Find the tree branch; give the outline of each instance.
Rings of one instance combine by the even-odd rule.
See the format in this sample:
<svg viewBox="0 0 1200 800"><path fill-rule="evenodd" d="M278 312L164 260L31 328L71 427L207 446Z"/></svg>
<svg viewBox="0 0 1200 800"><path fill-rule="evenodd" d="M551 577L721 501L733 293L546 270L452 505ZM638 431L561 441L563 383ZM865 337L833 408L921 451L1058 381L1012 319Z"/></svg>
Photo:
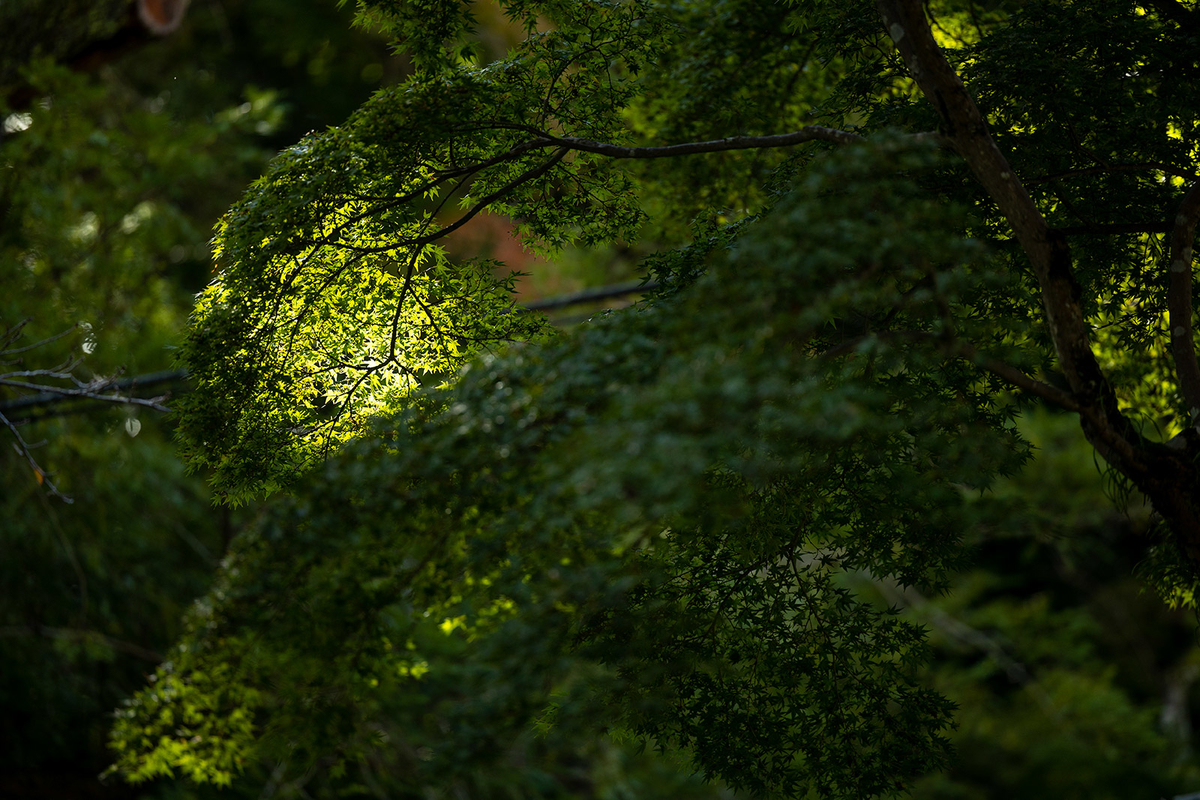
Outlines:
<svg viewBox="0 0 1200 800"><path fill-rule="evenodd" d="M1030 393L1069 411L1080 412L1080 404L1074 396L1035 378L1008 364L980 352L969 342L951 339L926 331L911 331L883 331L871 333L842 342L821 354L825 358L843 355L864 341L871 338L886 339L897 339L929 342L941 345L949 355L970 360L977 366L1014 386Z"/></svg>
<svg viewBox="0 0 1200 800"><path fill-rule="evenodd" d="M1051 718L1058 719L1063 715L1052 698L1023 664L1010 654L1000 641L965 623L933 605L913 587L901 587L892 579L872 578L872 582L889 603L911 610L916 618L925 621L951 639L986 653L1004 672L1013 684L1026 687Z"/></svg>
<svg viewBox="0 0 1200 800"><path fill-rule="evenodd" d="M574 137L556 137L542 134L551 143L573 150L595 153L621 159L650 159L743 149L755 149L787 147L812 141L824 141L836 144L850 144L863 141L863 137L853 133L820 126L807 126L791 133L763 136L738 136L708 141L649 147L627 147Z"/></svg>
<svg viewBox="0 0 1200 800"><path fill-rule="evenodd" d="M557 149L546 162L524 173L477 203L461 218L436 232L392 244L375 247L359 247L335 241L331 235L305 243L313 246L326 245L364 254L386 252L399 246L428 244L451 234L492 203L502 198L519 185L542 175L571 151L589 152L621 159L644 159L665 158L732 150L788 147L812 141L824 141L839 144L848 144L863 141L863 137L853 133L820 126L809 126L790 133L764 136L738 136L715 140L649 147L628 147L575 137L556 137L544 131L522 125L493 125L528 131L538 137L519 144L505 152L473 165L446 171L423 186L422 190L438 184L443 179L477 172L484 167L506 162L533 150L553 147ZM398 204L397 198L387 201L388 207ZM361 212L357 218L365 217L375 210ZM937 134L916 134L915 139ZM335 230L340 232L352 219Z"/></svg>
<svg viewBox="0 0 1200 800"><path fill-rule="evenodd" d="M586 289L560 296L535 300L525 304L524 307L529 310L549 311L587 303L647 292L658 287L658 283L654 281L647 282L637 281L632 281L620 284Z"/></svg>
<svg viewBox="0 0 1200 800"><path fill-rule="evenodd" d="M433 234L416 238L410 242L417 245L429 243L448 235L462 226L492 203L508 194L517 187L546 173L567 155L568 149L560 146L547 160L537 167L522 174L474 204L462 217L450 225Z"/></svg>
<svg viewBox="0 0 1200 800"><path fill-rule="evenodd" d="M966 342L956 342L953 348L956 354L971 361L984 370L1019 388L1056 405L1065 410L1076 412L1080 412L1080 405L1072 395L1035 378L1008 364L978 352L974 346Z"/></svg>
<svg viewBox="0 0 1200 800"><path fill-rule="evenodd" d="M1189 410L1194 425L1200 415L1200 365L1197 361L1193 338L1192 313L1192 260L1195 229L1200 218L1200 180L1196 180L1182 199L1171 233L1168 285L1168 316L1172 355L1181 392Z"/></svg>
<svg viewBox="0 0 1200 800"><path fill-rule="evenodd" d="M172 370L141 375L119 380L105 382L89 390L72 390L32 384L22 385L22 387L36 389L39 393L0 402L0 413L12 412L50 405L74 399L97 400L107 402L143 405L161 411L170 410L152 400L133 397L123 397L118 394L103 395L98 393L109 391L116 393L133 389L184 380L187 376L186 370ZM17 382L8 380L9 375L0 375L0 384L17 386Z"/></svg>
<svg viewBox="0 0 1200 800"><path fill-rule="evenodd" d="M51 493L68 504L73 503L72 498L60 492L54 483L36 461L31 452L31 447L24 439L16 425L7 418L4 414L0 412L0 423L9 429L16 440L13 446L16 452L25 459L34 473L35 479L39 485L44 484Z"/></svg>
<svg viewBox="0 0 1200 800"><path fill-rule="evenodd" d="M1005 217L1026 254L1040 286L1046 318L1059 360L1079 407L1086 435L1110 456L1116 456L1124 467L1145 470L1137 448L1141 441L1133 425L1120 412L1115 395L1090 348L1089 329L1077 297L1078 287L1072 275L1070 252L1063 235L1051 229L992 138L980 110L933 37L920 0L877 0L876 4L887 29L923 94L935 106L945 125L948 138Z"/></svg>
<svg viewBox="0 0 1200 800"><path fill-rule="evenodd" d="M96 390L86 388L70 389L41 384L36 384L8 379L0 375L0 386L30 390L36 391L43 395L53 395L65 399L85 399L118 404L144 406L160 412L170 411L158 401L165 398L144 398L103 393L103 384Z"/></svg>

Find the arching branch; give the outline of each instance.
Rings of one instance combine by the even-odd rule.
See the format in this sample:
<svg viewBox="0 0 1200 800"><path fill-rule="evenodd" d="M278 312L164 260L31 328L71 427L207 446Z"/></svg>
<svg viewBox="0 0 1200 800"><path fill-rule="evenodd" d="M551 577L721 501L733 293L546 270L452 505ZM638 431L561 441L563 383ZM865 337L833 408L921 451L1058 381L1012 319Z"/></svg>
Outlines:
<svg viewBox="0 0 1200 800"><path fill-rule="evenodd" d="M649 147L627 147L574 137L546 137L554 144L574 150L595 153L621 159L650 159L735 150L788 147L812 141L823 141L836 144L850 144L864 140L860 135L845 131L819 126L807 126L794 132L764 136L738 136L708 141Z"/></svg>
<svg viewBox="0 0 1200 800"><path fill-rule="evenodd" d="M790 147L813 141L821 141L843 145L863 141L863 137L855 133L819 126L807 126L791 133L762 136L739 136L720 139L661 146L629 147L575 137L557 137L530 126L493 124L492 127L504 127L528 131L536 137L521 143L502 153L475 164L435 172L435 177L400 197L387 199L382 205L359 213L322 238L305 242L306 245L326 245L362 254L386 252L400 246L429 244L454 232L491 204L502 199L517 187L544 174L571 151L588 152L620 159L645 159L668 158L724 151ZM361 247L339 241L341 232L349 225L383 209L394 207L402 202L429 191L447 180L476 174L484 168L514 161L530 152L550 148L556 149L548 160L522 174L476 203L458 220L434 232L410 239L372 247ZM916 139L930 134L917 134Z"/></svg>

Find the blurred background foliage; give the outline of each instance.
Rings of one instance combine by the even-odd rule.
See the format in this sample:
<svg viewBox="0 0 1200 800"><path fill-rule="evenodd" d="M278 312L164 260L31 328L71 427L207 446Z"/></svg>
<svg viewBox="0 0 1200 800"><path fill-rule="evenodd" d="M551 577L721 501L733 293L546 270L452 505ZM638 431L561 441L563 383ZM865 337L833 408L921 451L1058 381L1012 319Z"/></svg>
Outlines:
<svg viewBox="0 0 1200 800"><path fill-rule="evenodd" d="M81 356L80 377L167 370L192 299L210 277L208 242L214 223L276 151L349 115L374 89L397 82L409 68L383 41L350 26L351 10L323 0L195 0L178 32L83 72L45 61L24 63L18 102L3 110L0 164L0 331L27 319L22 346L67 330L70 335L25 353L3 369L44 368ZM926 679L958 704L957 765L917 786L918 798L1153 798L1200 789L1194 739L1200 659L1193 612L1167 609L1135 580L1148 514L1134 501L1125 513L1114 512L1096 459L1071 419L1031 410L1022 431L1039 448L1030 466L979 501L995 506L994 525L971 532L977 557L944 597L928 597L862 579L861 593L899 607L929 628L936 656ZM165 780L135 788L96 780L111 758L104 746L113 708L139 685L179 632L182 612L208 585L231 537L256 510L214 509L201 476L186 476L172 446L170 418L118 408L76 407L27 420L25 439L46 442L37 455L74 504L47 497L37 477L5 442L0 458L0 797L200 797L218 791ZM694 194L696 162L680 162L677 191L660 200L688 213L622 248L569 253L553 263L531 257L512 238L502 217L480 222L449 245L535 272L523 288L526 299L629 278L655 240L683 235L690 214L699 225L753 205L755 199ZM546 797L728 797L729 791L681 773L669 754L642 753L605 739L562 753L542 739L521 744L560 766ZM639 130L673 139L774 132L803 122L783 103L778 121L743 116L765 100L754 96L713 116L704 108L669 119L633 119ZM747 57L774 76L757 87L789 95L805 76L789 74L787 51L733 47L722 62L699 65L667 55L660 81L726 81L734 98ZM738 46L780 30L782 7L756 3L752 16L683 19ZM499 57L520 35L494 8L481 4L480 51ZM751 185L777 163L756 153L723 156L723 186ZM220 797L255 797L276 791L269 771L253 766Z"/></svg>
<svg viewBox="0 0 1200 800"><path fill-rule="evenodd" d="M1200 788L1193 729L1199 710L1194 685L1200 671L1195 611L1168 609L1134 574L1146 557L1150 509L1134 497L1125 512L1115 511L1100 463L1070 417L1033 409L1023 417L1022 432L1036 447L1035 455L1020 476L1002 481L982 502L995 505L994 525L972 532L976 566L958 576L946 596L925 598L912 591L883 590L881 595L927 625L936 654L928 679L958 705L957 762L946 774L928 776L913 795L922 798L1170 797Z"/></svg>
<svg viewBox="0 0 1200 800"><path fill-rule="evenodd" d="M405 67L380 40L350 30L350 13L332 3L297 4L283 0L193 2L183 26L173 34L76 70L45 59L7 65L4 74L21 76L2 89L0 184L0 332L26 322L14 350L67 331L59 340L6 358L0 372L50 368L79 357L78 378L143 374L175 368L173 350L195 295L210 279L209 237L217 219L278 149L308 131L339 122L378 86L397 79ZM0 699L0 797L79 797L172 796L171 786L134 789L96 779L110 760L105 744L113 707L143 681L180 630L182 612L207 587L229 540L252 510L234 513L213 507L202 476L187 476L173 449L170 419L140 409L59 404L43 408L20 429L28 442L46 442L34 453L73 505L45 495L37 476L6 442L0 450ZM59 4L22 13L92 14L91 4ZM0 404L14 396L0 388Z"/></svg>

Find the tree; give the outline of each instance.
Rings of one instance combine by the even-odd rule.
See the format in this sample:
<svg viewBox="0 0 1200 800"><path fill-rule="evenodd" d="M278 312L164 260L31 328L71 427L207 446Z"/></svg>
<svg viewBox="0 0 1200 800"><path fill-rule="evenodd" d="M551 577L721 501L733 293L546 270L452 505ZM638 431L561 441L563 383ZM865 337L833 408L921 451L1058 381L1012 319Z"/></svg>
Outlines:
<svg viewBox="0 0 1200 800"><path fill-rule="evenodd" d="M413 58L414 77L371 98L343 126L307 136L281 154L221 222L214 250L220 274L198 300L183 355L196 383L179 420L183 451L231 503L290 486L259 524L239 537L211 595L191 613L188 634L116 723L117 769L135 781L176 772L221 784L256 762L276 765L270 786L313 792L553 794L558 753L527 737L542 728L583 750L607 734L680 749L705 776L758 795L863 797L904 793L921 774L947 763L952 706L917 675L927 651L923 629L855 588L862 580L937 592L969 556L962 537L995 517L986 493L1030 456L1016 418L1040 403L1070 412L1108 467L1118 498L1140 491L1158 514L1145 571L1169 603L1192 604L1200 542L1196 502L1200 371L1194 353L1191 248L1198 215L1195 9L1175 2L947 3L501 2L529 36L504 60L478 59L468 4L359 0L359 22L387 31ZM484 261L452 262L438 243L487 208L507 213L530 246L550 251L642 236L663 245L645 266L659 287L649 301L558 338L511 304L512 280Z"/></svg>

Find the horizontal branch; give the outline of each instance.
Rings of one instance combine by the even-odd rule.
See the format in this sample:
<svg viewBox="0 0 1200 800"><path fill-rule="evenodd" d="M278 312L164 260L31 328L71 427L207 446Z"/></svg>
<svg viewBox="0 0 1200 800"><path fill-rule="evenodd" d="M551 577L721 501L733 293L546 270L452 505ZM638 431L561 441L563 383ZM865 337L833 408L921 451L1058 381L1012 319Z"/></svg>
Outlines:
<svg viewBox="0 0 1200 800"><path fill-rule="evenodd" d="M429 244L451 234L493 203L502 199L518 186L543 175L571 151L588 152L620 159L646 159L665 158L724 151L789 147L813 141L847 144L863 141L864 137L854 133L820 126L808 126L790 133L761 136L736 136L721 139L661 146L629 147L576 137L560 137L528 126L515 125L507 127L528 131L536 137L478 163L437 173L435 179L422 185L421 192L451 178L473 174L487 167L509 162L536 150L556 148L547 161L527 171L473 205L462 217L436 232L373 247L361 247L338 241L345 227L379 209L363 211L320 238L303 243L310 246L328 246L362 254L381 253L407 246ZM414 190L405 195L388 199L383 208L393 207L418 191ZM919 139L937 134L921 133L913 137Z"/></svg>
<svg viewBox="0 0 1200 800"><path fill-rule="evenodd" d="M164 412L169 410L158 401L164 398L145 398L115 394L107 394L102 390L93 390L85 388L71 389L11 380L0 377L0 386L36 391L41 395L48 395L61 397L65 400L76 399L83 399L123 405L134 405L150 408L154 410Z"/></svg>
<svg viewBox="0 0 1200 800"><path fill-rule="evenodd" d="M533 311L548 311L640 293L657 288L658 284L654 282L643 284L639 280L625 283L591 288L572 293L534 300L521 307ZM51 390L0 402L0 414L6 414L61 404L68 401L97 400L116 402L140 401L144 399L112 396L96 397L53 387L43 387ZM104 384L99 391L125 392L170 383L181 383L188 379L188 370L178 369L133 376ZM151 405L156 410L165 412L170 410L160 405ZM15 424L26 421L26 417L12 420Z"/></svg>
<svg viewBox="0 0 1200 800"><path fill-rule="evenodd" d="M1065 410L1077 412L1081 409L1079 403L1071 394L1039 380L1004 362L981 353L971 344L959 341L955 346L956 354L971 361L981 368L1012 385L1054 404Z"/></svg>
<svg viewBox="0 0 1200 800"><path fill-rule="evenodd" d="M812 141L823 141L836 144L850 144L863 141L864 137L854 133L820 126L807 126L796 131L782 134L761 136L737 136L714 140L661 146L626 147L575 137L559 137L545 136L548 142L572 150L595 153L621 159L649 159L682 156L705 153L747 149L759 149L788 147Z"/></svg>
<svg viewBox="0 0 1200 800"><path fill-rule="evenodd" d="M28 385L39 393L0 402L0 413L5 413L50 405L71 400L93 400L126 404L145 405L164 412L167 408L146 399L103 393L108 392L117 393L167 383L182 381L188 376L186 370L173 370L145 374L124 379L105 382L91 389L63 389L41 385ZM17 382L0 377L0 385L16 386Z"/></svg>
<svg viewBox="0 0 1200 800"><path fill-rule="evenodd" d="M554 310L581 304L646 292L659 287L657 282L644 283L640 281L632 281L627 283L586 289L574 293L532 301L524 305L525 309L539 311Z"/></svg>

